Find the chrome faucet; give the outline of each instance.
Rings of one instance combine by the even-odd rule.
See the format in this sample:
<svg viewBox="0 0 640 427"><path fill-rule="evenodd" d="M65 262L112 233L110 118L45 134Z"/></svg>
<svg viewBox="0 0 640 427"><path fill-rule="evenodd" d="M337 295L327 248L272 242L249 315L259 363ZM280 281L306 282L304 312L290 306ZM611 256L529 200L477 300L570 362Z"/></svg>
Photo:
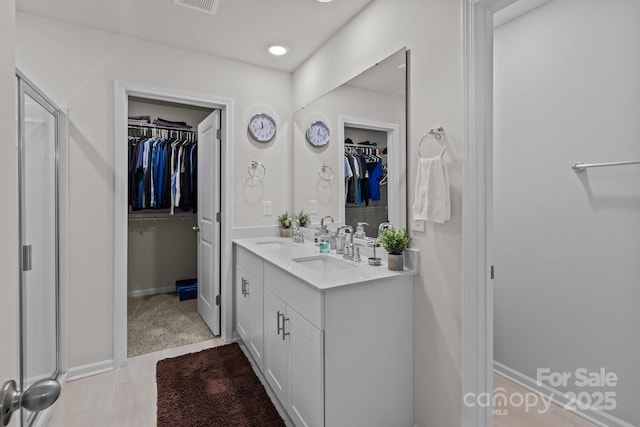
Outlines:
<svg viewBox="0 0 640 427"><path fill-rule="evenodd" d="M334 224L334 220L332 216L331 216L328 215L321 218L321 232L323 229L326 233L327 229L326 226L324 224L324 220L326 219L330 219L332 224L333 222Z"/></svg>
<svg viewBox="0 0 640 427"><path fill-rule="evenodd" d="M386 229L393 228L393 225L389 222L384 222L380 224L378 230L378 239L381 235L383 230Z"/></svg>
<svg viewBox="0 0 640 427"><path fill-rule="evenodd" d="M331 223L335 223L333 217L327 215L321 218L320 228L316 230L315 235L317 245L327 240L330 244L330 248L333 249L336 247L335 234L331 232L329 232L327 227L324 223L326 219L330 219Z"/></svg>
<svg viewBox="0 0 640 427"><path fill-rule="evenodd" d="M349 231L350 237L350 242L345 244L345 248L343 258L355 261L360 261L360 255L358 246L354 245L354 232L353 228L349 225L343 225L338 228L336 233L339 234L341 230Z"/></svg>
<svg viewBox="0 0 640 427"><path fill-rule="evenodd" d="M304 235L302 231L300 229L300 223L298 218L296 217L289 217L288 220L291 224L291 237L294 243L304 243Z"/></svg>

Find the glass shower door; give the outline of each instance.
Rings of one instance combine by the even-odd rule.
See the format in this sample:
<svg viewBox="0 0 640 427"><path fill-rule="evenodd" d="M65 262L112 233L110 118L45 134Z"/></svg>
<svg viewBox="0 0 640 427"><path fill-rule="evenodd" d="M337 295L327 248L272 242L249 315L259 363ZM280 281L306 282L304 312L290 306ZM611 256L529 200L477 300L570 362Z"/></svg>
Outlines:
<svg viewBox="0 0 640 427"><path fill-rule="evenodd" d="M58 255L57 160L58 110L24 80L19 79L19 145L20 209L20 253L21 257L20 288L21 319L20 323L21 349L21 390L26 390L37 381L44 379L56 379L59 373L58 340ZM37 413L22 409L22 426L31 425Z"/></svg>

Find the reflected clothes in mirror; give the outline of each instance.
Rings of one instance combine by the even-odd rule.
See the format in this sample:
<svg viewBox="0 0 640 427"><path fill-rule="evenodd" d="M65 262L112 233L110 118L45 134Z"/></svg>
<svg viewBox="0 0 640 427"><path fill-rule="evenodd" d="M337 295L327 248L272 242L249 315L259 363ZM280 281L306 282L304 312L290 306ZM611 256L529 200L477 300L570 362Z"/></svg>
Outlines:
<svg viewBox="0 0 640 427"><path fill-rule="evenodd" d="M380 182L384 175L382 163L379 157L375 156L367 156L361 155L345 154L345 175L346 203L354 203L358 205L364 204L368 206L370 200L380 200Z"/></svg>
<svg viewBox="0 0 640 427"><path fill-rule="evenodd" d="M128 143L129 163L129 203L133 211L145 209L171 209L172 215L176 208L186 212L197 212L197 141L188 141L175 138L145 137L129 137Z"/></svg>

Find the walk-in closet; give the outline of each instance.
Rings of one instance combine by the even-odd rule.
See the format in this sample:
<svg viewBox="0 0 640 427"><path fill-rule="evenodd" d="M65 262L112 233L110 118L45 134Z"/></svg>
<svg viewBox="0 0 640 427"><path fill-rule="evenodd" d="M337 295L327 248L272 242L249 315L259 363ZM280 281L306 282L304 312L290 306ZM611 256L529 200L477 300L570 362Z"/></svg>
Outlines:
<svg viewBox="0 0 640 427"><path fill-rule="evenodd" d="M378 225L388 220L387 167L387 133L383 131L366 129L346 126L345 131L345 142L344 146L345 164L345 223L356 229L359 223L367 223L364 227L367 235L377 235Z"/></svg>
<svg viewBox="0 0 640 427"><path fill-rule="evenodd" d="M127 356L131 357L210 339L214 336L197 311L198 242L198 190L198 125L213 111L208 108L133 97L128 98L128 134L127 143L129 156L128 201L127 326Z"/></svg>

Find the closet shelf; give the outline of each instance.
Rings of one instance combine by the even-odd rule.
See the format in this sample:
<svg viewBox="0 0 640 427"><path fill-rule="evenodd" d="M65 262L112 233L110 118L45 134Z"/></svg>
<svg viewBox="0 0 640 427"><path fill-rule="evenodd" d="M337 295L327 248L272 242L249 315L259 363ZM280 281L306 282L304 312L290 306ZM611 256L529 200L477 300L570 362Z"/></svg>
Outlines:
<svg viewBox="0 0 640 427"><path fill-rule="evenodd" d="M170 214L162 215L131 214L127 217L129 221L152 221L175 220L182 220L197 219L197 214L191 213L187 213L183 214L179 214L169 215Z"/></svg>

